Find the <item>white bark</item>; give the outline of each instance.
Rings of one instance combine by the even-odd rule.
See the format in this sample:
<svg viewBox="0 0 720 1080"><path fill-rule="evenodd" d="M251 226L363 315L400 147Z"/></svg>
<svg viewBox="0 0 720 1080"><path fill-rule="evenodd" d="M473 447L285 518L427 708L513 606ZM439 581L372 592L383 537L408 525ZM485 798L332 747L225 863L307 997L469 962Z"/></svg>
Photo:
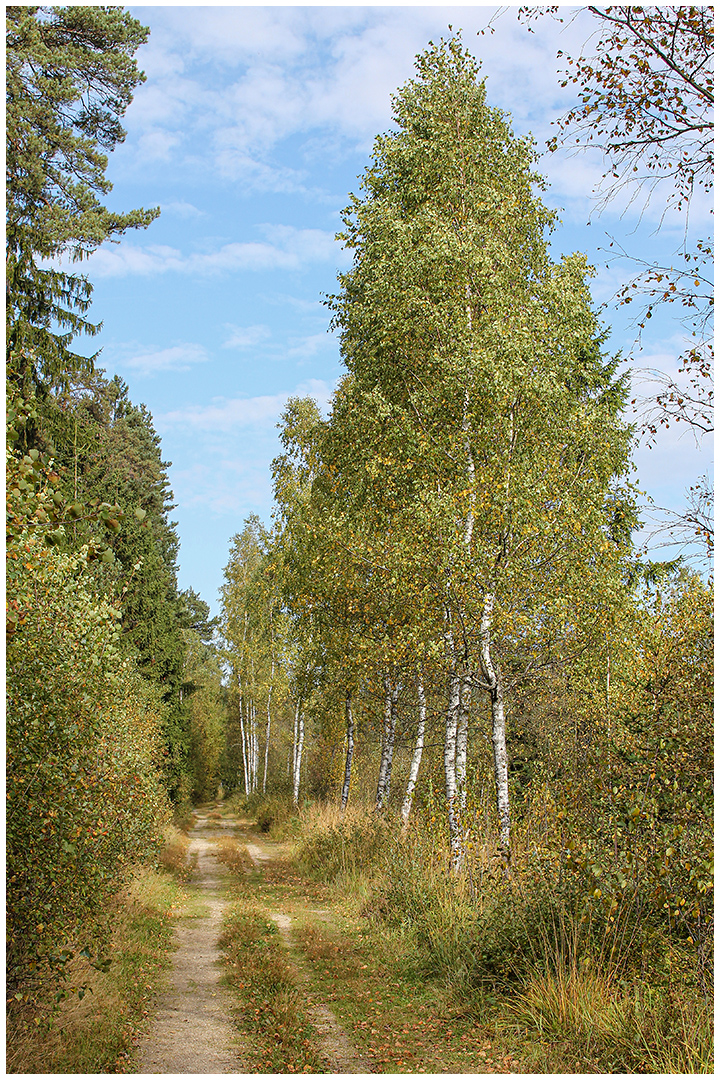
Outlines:
<svg viewBox="0 0 720 1080"><path fill-rule="evenodd" d="M494 670L490 649L490 634L494 597L491 593L486 595L480 629L481 661L484 678L489 688L492 713L492 741L500 839L499 849L506 867L510 864L511 858L510 835L510 815L507 748L502 679L499 671Z"/></svg>
<svg viewBox="0 0 720 1080"><path fill-rule="evenodd" d="M469 717L472 688L472 683L469 675L463 675L461 682L461 688L459 705L455 763L456 761L456 785L458 802L460 810L465 811L467 804L467 748Z"/></svg>
<svg viewBox="0 0 720 1080"><path fill-rule="evenodd" d="M248 752L249 766L250 791L254 793L257 789L257 774L258 758L256 710L254 700L251 699L248 709L249 713L247 724Z"/></svg>
<svg viewBox="0 0 720 1080"><path fill-rule="evenodd" d="M426 700L422 678L418 678L418 725L416 739L413 751L407 787L401 810L401 816L404 831L407 827L411 810L414 792L418 777L423 752L426 720Z"/></svg>
<svg viewBox="0 0 720 1080"><path fill-rule="evenodd" d="M457 739L461 692L461 680L453 635L450 620L450 611L446 607L444 637L446 654L449 665L449 688L445 727L444 758L445 789L451 850L451 864L455 873L459 872L464 859L464 846L458 813L457 796Z"/></svg>
<svg viewBox="0 0 720 1080"><path fill-rule="evenodd" d="M349 692L346 696L345 710L346 714L347 748L346 757L346 763L344 779L341 798L341 811L345 810L348 802L354 746L354 723L352 710L351 696Z"/></svg>
<svg viewBox="0 0 720 1080"><path fill-rule="evenodd" d="M464 854L457 796L457 738L461 691L461 679L455 664L451 670L448 703L446 716L444 754L445 789L450 837L452 870L457 873L462 866Z"/></svg>
<svg viewBox="0 0 720 1080"><path fill-rule="evenodd" d="M304 738L304 717L302 711L301 704L298 700L296 707L297 746L294 767L293 790L293 801L295 806L299 806L299 799L300 779Z"/></svg>
<svg viewBox="0 0 720 1080"><path fill-rule="evenodd" d="M389 793L395 740L397 717L397 703L399 688L398 684L393 685L388 673L384 677L385 698L381 760L376 797L376 812L381 811L386 804Z"/></svg>
<svg viewBox="0 0 720 1080"><path fill-rule="evenodd" d="M267 706L267 715L265 745L263 781L262 791L265 795L267 786L268 765L271 725L271 704L274 676L274 656L271 661L271 665L270 682L268 691Z"/></svg>
<svg viewBox="0 0 720 1080"><path fill-rule="evenodd" d="M250 794L247 750L245 728L243 713L244 708L242 694L241 690L240 695L239 715L240 717L240 733L243 759L244 783L246 797Z"/></svg>

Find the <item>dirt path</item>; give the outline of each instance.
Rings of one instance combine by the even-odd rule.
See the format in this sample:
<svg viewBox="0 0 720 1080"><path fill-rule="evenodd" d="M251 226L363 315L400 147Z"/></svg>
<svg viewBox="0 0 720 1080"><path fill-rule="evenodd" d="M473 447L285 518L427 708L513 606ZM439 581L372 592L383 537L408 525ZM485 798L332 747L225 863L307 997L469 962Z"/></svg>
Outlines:
<svg viewBox="0 0 720 1080"><path fill-rule="evenodd" d="M441 987L405 979L385 952L388 943L325 886L307 878L292 864L292 842L271 840L217 806L199 813L190 835L189 857L196 862L190 893L197 907L177 919L178 946L169 983L146 1034L137 1045L136 1072L150 1074L236 1074L315 1071L334 1074L409 1073L509 1073L519 1066L511 1054L501 1054L472 1015ZM224 959L219 948L226 908L230 921L225 923Z"/></svg>
<svg viewBox="0 0 720 1080"><path fill-rule="evenodd" d="M339 1023L332 1009L325 1003L308 1000L306 1004L309 1017L318 1035L319 1048L328 1072L338 1074L365 1074L372 1071L371 1063L355 1048ZM296 968L300 985L308 986L310 980L307 969L296 948L291 929L292 919L287 914L272 912L269 917L277 925L282 941L291 954Z"/></svg>
<svg viewBox="0 0 720 1080"><path fill-rule="evenodd" d="M237 1044L237 1034L230 1019L230 992L221 982L220 951L217 943L227 902L224 892L230 874L217 857L214 840L232 833L235 823L227 819L222 823L212 821L200 813L190 834L189 858L198 860L193 879L204 909L201 915L180 920L177 928L178 950L174 955L169 987L162 996L154 1019L145 1038L138 1044L136 1072L149 1074L234 1074L248 1071Z"/></svg>

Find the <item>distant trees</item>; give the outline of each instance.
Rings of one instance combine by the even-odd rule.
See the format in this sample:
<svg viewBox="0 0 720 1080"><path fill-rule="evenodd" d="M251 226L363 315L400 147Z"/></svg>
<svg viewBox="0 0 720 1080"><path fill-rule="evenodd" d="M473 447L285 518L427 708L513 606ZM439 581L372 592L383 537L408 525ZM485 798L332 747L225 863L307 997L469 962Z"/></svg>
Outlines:
<svg viewBox="0 0 720 1080"><path fill-rule="evenodd" d="M227 729L228 761L234 763L227 779L228 788L241 788L246 796L267 791L274 714L284 708L288 687L287 652L287 619L282 609L276 583L277 568L273 558L270 536L255 515L246 520L244 530L234 537L221 594L222 601L221 630L224 645L222 654L230 676L229 696L230 712ZM294 743L292 773L299 770L297 735Z"/></svg>

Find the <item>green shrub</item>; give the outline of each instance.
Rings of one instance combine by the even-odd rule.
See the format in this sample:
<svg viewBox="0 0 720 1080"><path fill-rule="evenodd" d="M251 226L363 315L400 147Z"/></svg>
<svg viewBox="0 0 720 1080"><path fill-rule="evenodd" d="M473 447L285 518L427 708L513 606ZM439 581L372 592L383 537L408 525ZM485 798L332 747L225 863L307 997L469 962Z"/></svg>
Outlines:
<svg viewBox="0 0 720 1080"><path fill-rule="evenodd" d="M96 595L84 567L83 553L72 557L47 548L39 539L24 535L12 546L13 582L23 603L22 619L7 643L7 887L8 988L21 995L49 969L61 977L74 949L92 951L83 931L86 916L98 911L121 886L130 864L157 854L169 813L159 773L161 754L158 732L162 708L152 688L138 675L133 661L123 656L119 647L119 613L108 600Z"/></svg>

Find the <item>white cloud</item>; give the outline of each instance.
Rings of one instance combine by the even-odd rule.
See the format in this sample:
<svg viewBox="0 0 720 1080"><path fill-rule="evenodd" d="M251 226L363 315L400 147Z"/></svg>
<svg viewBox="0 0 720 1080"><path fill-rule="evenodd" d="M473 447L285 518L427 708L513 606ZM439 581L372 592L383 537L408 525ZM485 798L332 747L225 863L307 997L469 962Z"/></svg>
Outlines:
<svg viewBox="0 0 720 1080"><path fill-rule="evenodd" d="M267 326L259 324L246 327L239 327L232 324L226 324L227 329L230 331L230 338L222 344L224 348L231 348L246 349L257 345L271 337L271 331Z"/></svg>
<svg viewBox="0 0 720 1080"><path fill-rule="evenodd" d="M292 338L290 341L290 346L286 353L289 358L309 358L314 356L324 348L329 346L336 347L336 340L327 332L323 332L299 338Z"/></svg>
<svg viewBox="0 0 720 1080"><path fill-rule="evenodd" d="M140 246L125 242L111 246L102 247L89 258L93 277L107 277L159 274L172 271L203 276L244 271L285 270L299 270L311 263L324 262L347 263L349 259L332 233L316 229L299 229L291 226L267 225L260 228L270 241L229 242L213 252L188 254L166 245L152 245Z"/></svg>
<svg viewBox="0 0 720 1080"><path fill-rule="evenodd" d="M138 352L133 351L124 360L120 361L122 366L132 370L141 375L152 375L158 373L170 371L187 371L194 364L208 362L209 357L205 348L199 344L187 343L183 343L162 349L155 349Z"/></svg>
<svg viewBox="0 0 720 1080"><path fill-rule="evenodd" d="M212 465L199 461L188 468L173 470L173 488L175 497L185 510L195 507L219 516L233 515L239 523L249 507L268 506L271 502L271 481L268 466L273 451L269 451L268 462L251 462L226 456L213 461ZM203 539L203 548L207 550L208 542L206 533Z"/></svg>
<svg viewBox="0 0 720 1080"><path fill-rule="evenodd" d="M332 390L324 381L312 379L299 385L294 391L248 398L225 399L219 398L212 404L207 406L195 405L158 415L156 419L159 428L181 426L197 431L220 432L234 431L240 428L271 427L277 422L288 399L292 396L310 396L315 398L321 408L327 408L332 396Z"/></svg>
<svg viewBox="0 0 720 1080"><path fill-rule="evenodd" d="M204 212L188 202L183 200L174 201L160 204L161 212L166 215L177 217L185 220L204 216Z"/></svg>
<svg viewBox="0 0 720 1080"><path fill-rule="evenodd" d="M151 161L167 161L171 159L173 149L180 144L180 136L165 130L154 130L142 134L138 140L137 157L146 165Z"/></svg>

